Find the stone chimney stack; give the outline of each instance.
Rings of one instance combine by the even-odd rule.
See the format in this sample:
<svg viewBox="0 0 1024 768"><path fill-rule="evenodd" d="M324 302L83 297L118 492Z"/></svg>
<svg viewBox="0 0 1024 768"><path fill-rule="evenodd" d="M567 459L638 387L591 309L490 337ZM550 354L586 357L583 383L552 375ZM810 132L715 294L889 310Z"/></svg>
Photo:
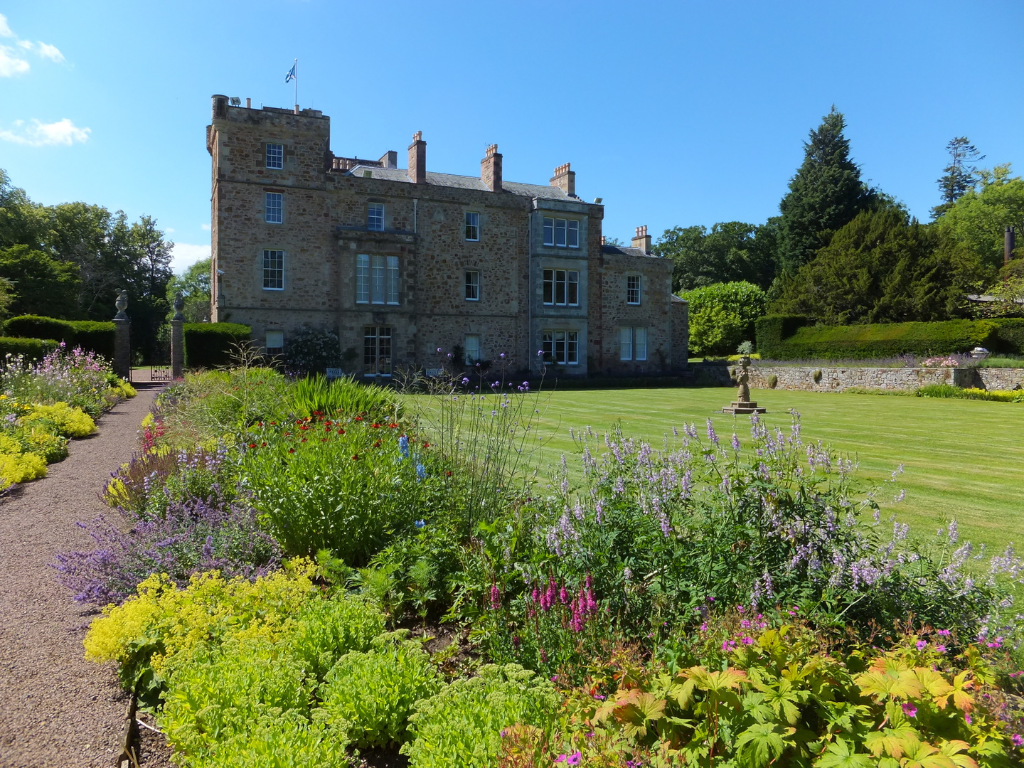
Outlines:
<svg viewBox="0 0 1024 768"><path fill-rule="evenodd" d="M487 147L485 157L481 162L481 178L484 184L493 192L501 192L503 188L502 185L502 155L497 152L497 144L493 144Z"/></svg>
<svg viewBox="0 0 1024 768"><path fill-rule="evenodd" d="M575 172L570 170L570 163L566 163L555 168L554 175L550 180L550 185L561 188L568 196L575 196Z"/></svg>
<svg viewBox="0 0 1024 768"><path fill-rule="evenodd" d="M644 225L636 228L636 233L632 240L631 247L639 249L646 254L649 254L651 249L651 238L647 232L647 226Z"/></svg>
<svg viewBox="0 0 1024 768"><path fill-rule="evenodd" d="M413 136L413 141L409 148L409 157L408 174L411 180L417 184L426 184L426 142L422 140L422 131L417 131Z"/></svg>
<svg viewBox="0 0 1024 768"><path fill-rule="evenodd" d="M397 151L389 150L378 161L384 169L398 169Z"/></svg>

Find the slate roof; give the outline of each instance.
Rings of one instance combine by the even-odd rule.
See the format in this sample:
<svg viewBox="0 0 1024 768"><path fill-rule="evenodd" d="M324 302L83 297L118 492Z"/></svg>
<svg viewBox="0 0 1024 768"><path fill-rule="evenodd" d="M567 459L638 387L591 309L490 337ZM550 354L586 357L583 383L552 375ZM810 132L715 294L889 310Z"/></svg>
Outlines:
<svg viewBox="0 0 1024 768"><path fill-rule="evenodd" d="M579 202L583 202L580 198L569 196L559 187L503 181L503 190L510 193L523 196ZM428 171L426 175L426 184L431 185L485 191L490 191L480 178L433 172ZM369 171L373 178L400 182L413 183L406 169L386 169L378 167L359 165L347 171L345 175L362 176Z"/></svg>
<svg viewBox="0 0 1024 768"><path fill-rule="evenodd" d="M602 245L602 253L610 255L618 255L636 257L659 258L653 254L645 252L639 248L608 245Z"/></svg>

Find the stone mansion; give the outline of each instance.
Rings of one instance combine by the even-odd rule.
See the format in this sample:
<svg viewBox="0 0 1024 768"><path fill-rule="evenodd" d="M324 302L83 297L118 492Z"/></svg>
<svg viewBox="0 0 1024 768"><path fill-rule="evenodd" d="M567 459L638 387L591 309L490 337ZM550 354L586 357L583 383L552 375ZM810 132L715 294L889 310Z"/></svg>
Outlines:
<svg viewBox="0 0 1024 768"><path fill-rule="evenodd" d="M548 186L505 181L496 144L486 148L479 178L427 171L427 144L417 132L408 151L408 169L400 169L394 150L375 160L336 156L330 149L330 118L313 109L252 108L215 94L206 146L212 157L212 320L245 323L270 354L286 349L291 335L304 326L330 329L340 336L346 374L389 377L394 369L439 367L438 347L447 353L458 347L468 364L505 355L512 370L537 372L545 365L555 365L560 375L644 375L680 372L687 365L687 304L671 293L672 262L651 255L646 227L638 228L630 248L602 244L603 205L578 198L569 163L556 168Z"/></svg>

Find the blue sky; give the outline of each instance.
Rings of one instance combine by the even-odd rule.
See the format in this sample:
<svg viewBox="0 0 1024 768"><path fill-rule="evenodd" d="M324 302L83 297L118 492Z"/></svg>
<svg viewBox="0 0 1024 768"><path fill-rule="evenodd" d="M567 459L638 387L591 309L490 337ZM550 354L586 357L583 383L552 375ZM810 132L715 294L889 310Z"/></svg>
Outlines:
<svg viewBox="0 0 1024 768"><path fill-rule="evenodd" d="M927 220L950 138L966 134L987 156L984 166L1007 162L1024 172L1024 54L1019 43L1024 20L1021 0L861 0L674 2L318 2L48 2L0 4L0 166L34 199L47 205L77 199L155 218L177 244L177 269L209 252L210 160L204 145L213 92L253 99L253 105L291 106L293 88L282 81L294 58L299 58L299 102L331 115L333 152L374 158L397 149L403 166L412 133L423 130L430 170L476 175L487 144L499 143L506 179L545 184L556 165L569 161L577 174L577 194L606 204L605 234L626 240L644 223L656 238L668 227L736 220L758 223L775 214L789 180L802 160L802 142L833 103L846 115L853 156L865 178L907 204L913 214Z"/></svg>

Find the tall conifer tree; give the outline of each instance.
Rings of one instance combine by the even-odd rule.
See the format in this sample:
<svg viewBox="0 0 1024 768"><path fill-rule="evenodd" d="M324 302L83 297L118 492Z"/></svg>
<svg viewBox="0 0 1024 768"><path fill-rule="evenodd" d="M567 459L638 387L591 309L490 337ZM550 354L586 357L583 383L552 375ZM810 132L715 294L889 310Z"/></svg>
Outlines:
<svg viewBox="0 0 1024 768"><path fill-rule="evenodd" d="M946 148L950 156L950 164L944 168L944 175L937 180L941 195L942 202L931 210L933 220L938 218L969 190L973 189L978 178L978 170L975 164L985 158L970 141L967 137L956 137L948 143Z"/></svg>
<svg viewBox="0 0 1024 768"><path fill-rule="evenodd" d="M818 128L812 131L805 145L805 158L789 185L789 191L781 202L779 264L783 272L792 274L803 264L810 260L818 249L828 244L833 233L871 205L874 195L861 181L859 168L850 158L849 142L843 135L845 124L844 116L833 107Z"/></svg>

